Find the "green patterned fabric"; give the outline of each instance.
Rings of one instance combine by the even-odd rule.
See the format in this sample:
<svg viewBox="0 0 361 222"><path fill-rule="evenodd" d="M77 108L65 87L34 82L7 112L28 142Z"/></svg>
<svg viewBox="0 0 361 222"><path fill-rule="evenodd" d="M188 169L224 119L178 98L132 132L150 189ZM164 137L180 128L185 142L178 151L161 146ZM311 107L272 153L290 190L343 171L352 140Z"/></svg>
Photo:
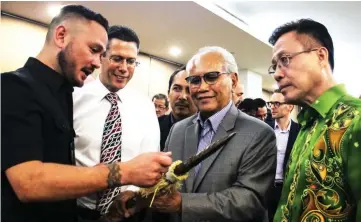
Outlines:
<svg viewBox="0 0 361 222"><path fill-rule="evenodd" d="M305 107L298 116L298 120L301 125L300 131L294 145L288 165L280 202L273 221L308 222L329 222L333 221L337 222L354 221L361 222L361 116L361 100L348 95L343 85L336 85L325 92L310 106Z"/></svg>

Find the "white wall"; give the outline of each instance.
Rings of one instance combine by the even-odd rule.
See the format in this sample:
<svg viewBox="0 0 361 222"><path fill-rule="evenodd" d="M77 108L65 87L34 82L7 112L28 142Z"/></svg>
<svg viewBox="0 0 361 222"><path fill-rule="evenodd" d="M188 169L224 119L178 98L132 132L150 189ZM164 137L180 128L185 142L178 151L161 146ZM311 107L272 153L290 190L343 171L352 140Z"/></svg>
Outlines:
<svg viewBox="0 0 361 222"><path fill-rule="evenodd" d="M45 40L47 29L41 26L6 16L1 16L0 39L1 53L0 61L1 73L3 72L12 71L23 66L28 58L31 56L35 57L39 52L43 46ZM139 55L140 66L137 67L133 77L129 84L130 87L134 88L150 98L157 93L162 93L167 94L169 77L177 67L171 64L143 55ZM94 72L92 76L95 77L99 74L100 69Z"/></svg>

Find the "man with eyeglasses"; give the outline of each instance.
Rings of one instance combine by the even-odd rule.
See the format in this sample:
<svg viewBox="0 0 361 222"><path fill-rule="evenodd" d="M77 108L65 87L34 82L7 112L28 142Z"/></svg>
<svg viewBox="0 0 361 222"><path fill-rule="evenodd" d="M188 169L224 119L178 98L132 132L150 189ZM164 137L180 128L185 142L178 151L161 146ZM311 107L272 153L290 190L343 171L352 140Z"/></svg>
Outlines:
<svg viewBox="0 0 361 222"><path fill-rule="evenodd" d="M276 29L270 38L270 43L274 45L272 63L270 70L278 84L280 90L288 104L296 104L304 107L298 116L298 121L301 127L290 157L284 181L281 198L273 221L361 221L361 170L360 166L361 156L361 101L347 93L344 86L336 84L332 74L334 66L334 52L332 39L326 27L321 23L308 19L303 19L283 25Z"/></svg>
<svg viewBox="0 0 361 222"><path fill-rule="evenodd" d="M206 148L211 142L223 137L232 132L237 133L223 148L212 155L189 172L189 177L184 183L179 192L157 196L154 201L152 207L156 210L167 213L172 213L172 221L212 221L216 222L223 221L268 221L265 196L268 189L274 180L276 164L276 140L272 129L262 122L239 111L232 102L232 91L238 82L237 65L232 54L220 47L206 47L199 50L188 63L186 70L188 75L186 79L193 100L199 111L197 114L174 124L170 132L164 149L172 152L172 156L176 159L185 160Z"/></svg>
<svg viewBox="0 0 361 222"><path fill-rule="evenodd" d="M166 113L169 109L169 102L166 95L160 93L153 96L152 101L154 103L156 114L158 118L166 114Z"/></svg>
<svg viewBox="0 0 361 222"><path fill-rule="evenodd" d="M273 121L268 124L274 129L276 137L277 145L277 163L275 180L268 193L268 210L269 220L273 222L273 217L276 211L278 203L280 199L283 185L284 175L285 174L288 161L293 145L297 137L299 130L299 125L291 119L291 113L294 107L293 105L287 104L285 103L283 94L279 90L275 90L275 92L273 93L269 102L267 102L267 106L271 111Z"/></svg>
<svg viewBox="0 0 361 222"><path fill-rule="evenodd" d="M118 162L125 162L145 152L159 151L160 131L153 103L146 97L131 89L126 86L133 76L137 63L136 59L139 51L139 38L133 30L124 26L111 26L108 31L108 44L105 52L101 57L101 72L99 78L86 84L83 88L74 89L74 129L76 134L75 141L75 149L76 165L81 166L93 166L105 163L110 164ZM98 221L100 217L107 214L115 196L125 190L137 190L135 186L122 186L89 195L78 199L78 218L80 222ZM146 175L152 173L151 165L147 171L141 165L147 164L153 161L155 156L148 154L148 158L140 159L136 162L132 161L131 169L143 168L143 172L132 172L131 177L136 177L142 174ZM124 172L112 176L122 178ZM142 115L137 115L140 111Z"/></svg>

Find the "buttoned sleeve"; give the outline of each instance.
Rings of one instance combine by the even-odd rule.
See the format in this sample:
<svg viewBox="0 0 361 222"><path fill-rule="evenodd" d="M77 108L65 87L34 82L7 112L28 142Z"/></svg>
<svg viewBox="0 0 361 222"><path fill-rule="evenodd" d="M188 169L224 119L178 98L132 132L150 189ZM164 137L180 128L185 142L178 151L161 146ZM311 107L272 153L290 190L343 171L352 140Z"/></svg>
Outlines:
<svg viewBox="0 0 361 222"><path fill-rule="evenodd" d="M34 93L30 85L17 76L11 73L6 73L1 75L1 126L1 155L2 169L3 171L11 167L21 163L33 160L42 160L43 156L42 121L42 112L35 99Z"/></svg>

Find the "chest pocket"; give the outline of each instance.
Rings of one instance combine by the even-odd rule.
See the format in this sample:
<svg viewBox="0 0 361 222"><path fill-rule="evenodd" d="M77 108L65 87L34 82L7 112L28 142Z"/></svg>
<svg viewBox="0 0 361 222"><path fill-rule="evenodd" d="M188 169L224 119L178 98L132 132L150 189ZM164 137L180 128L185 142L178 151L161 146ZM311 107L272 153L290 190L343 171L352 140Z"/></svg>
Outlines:
<svg viewBox="0 0 361 222"><path fill-rule="evenodd" d="M52 129L55 125L55 134L51 132L44 131L43 133L45 137L51 139L52 144L44 144L49 152L45 152L45 155L49 155L51 159L57 159L55 155L63 155L64 159L68 159L70 164L75 164L74 138L75 134L74 131L67 121L67 119L61 111L60 105L53 95L49 88L35 80L29 72L25 69L21 68L16 71L15 73L29 83L36 95L47 114L46 116L51 116L50 119L45 120L45 123L50 123L55 124L52 126L48 125L43 129ZM63 150L52 150L54 146L59 148L57 149L65 149Z"/></svg>

